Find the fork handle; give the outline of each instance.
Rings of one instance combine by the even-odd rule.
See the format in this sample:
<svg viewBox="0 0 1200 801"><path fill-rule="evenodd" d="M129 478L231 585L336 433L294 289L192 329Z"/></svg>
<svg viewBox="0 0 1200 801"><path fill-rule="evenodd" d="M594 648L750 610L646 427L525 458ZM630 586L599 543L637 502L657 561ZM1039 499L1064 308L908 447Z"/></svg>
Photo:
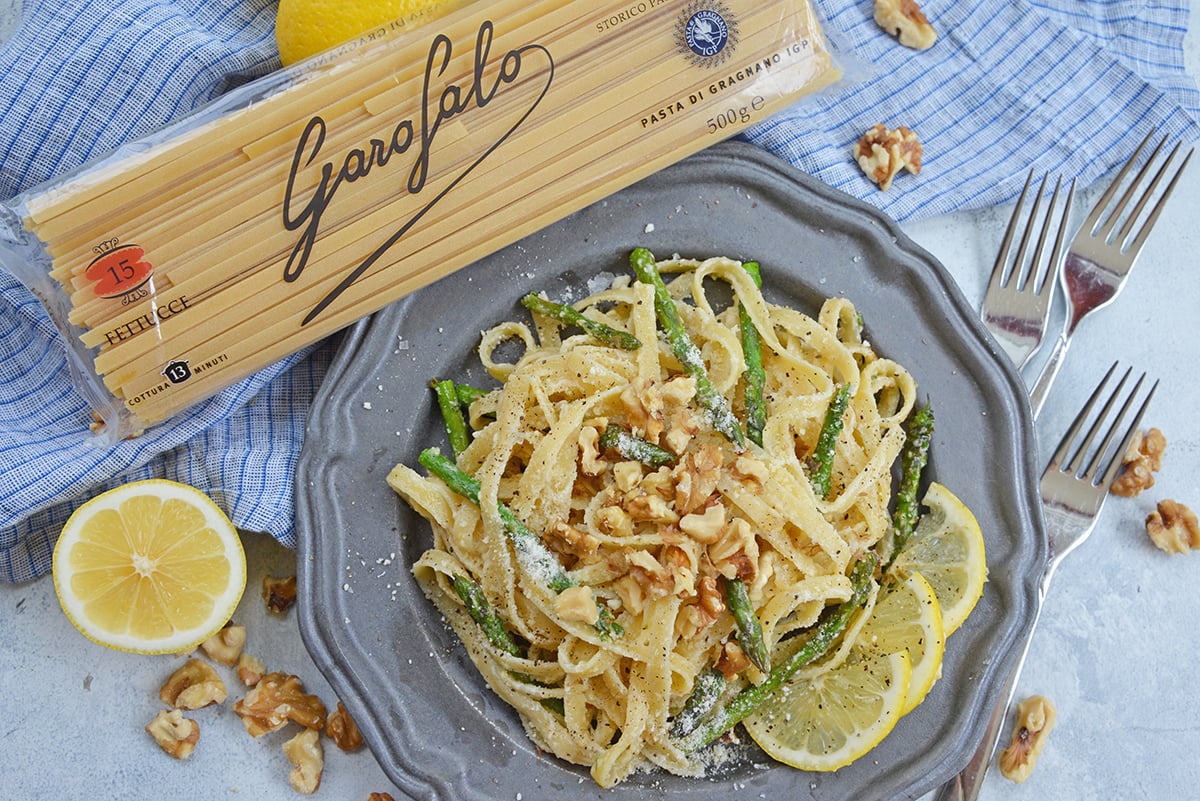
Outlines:
<svg viewBox="0 0 1200 801"><path fill-rule="evenodd" d="M938 788L931 801L976 801L980 793L994 753L1002 732L1016 689L1019 677L1032 641L1032 629L1026 637L1019 657L1004 685L999 701L993 709L988 721L983 738L965 767L957 774Z"/></svg>
<svg viewBox="0 0 1200 801"><path fill-rule="evenodd" d="M1070 333L1065 329L1055 341L1049 358L1041 370L1030 394L1030 401L1035 421L1039 415L1051 388L1062 366L1070 341Z"/></svg>

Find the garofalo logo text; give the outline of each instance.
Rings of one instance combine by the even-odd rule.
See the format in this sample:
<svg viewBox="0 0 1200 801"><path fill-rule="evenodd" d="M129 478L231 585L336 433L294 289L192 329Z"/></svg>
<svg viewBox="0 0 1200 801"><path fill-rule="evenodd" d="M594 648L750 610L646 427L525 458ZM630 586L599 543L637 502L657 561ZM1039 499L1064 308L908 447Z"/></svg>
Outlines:
<svg viewBox="0 0 1200 801"><path fill-rule="evenodd" d="M513 124L394 231L387 233L372 253L347 273L335 287L308 312L301 325L305 325L317 317L407 234L416 223L519 129L545 96L554 78L554 59L543 45L530 44L505 52L494 77L485 76L492 61L493 22L483 21L476 36L473 71L464 83L441 82L454 54L452 41L441 33L432 41L426 64L419 117L397 121L388 134L344 153L324 154L323 149L328 132L326 121L318 115L311 118L297 142L281 212L286 230L301 232L284 268L284 281L298 281L321 234L322 218L343 185L365 180L396 181L394 157L406 156L407 180L396 185L396 191L418 196L423 192L431 169L432 148L443 123L504 99L504 90L518 83L524 73L531 73L544 84L533 87L536 93L522 92L526 106L512 108ZM300 175L315 168L320 178L307 199L296 198Z"/></svg>

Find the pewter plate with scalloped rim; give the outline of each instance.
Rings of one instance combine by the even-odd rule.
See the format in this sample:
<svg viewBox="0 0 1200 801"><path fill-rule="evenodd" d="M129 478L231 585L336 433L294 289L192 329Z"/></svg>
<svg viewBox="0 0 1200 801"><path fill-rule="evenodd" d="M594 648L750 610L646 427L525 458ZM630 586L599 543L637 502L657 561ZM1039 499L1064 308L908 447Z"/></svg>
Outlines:
<svg viewBox="0 0 1200 801"><path fill-rule="evenodd" d="M752 146L727 142L686 159L382 310L348 330L315 403L297 473L301 634L312 656L353 716L377 759L397 787L414 798L452 801L574 799L603 801L809 799L870 801L917 797L953 775L967 760L1015 656L1014 647L1032 623L1036 578L1045 557L1045 533L1039 506L1032 421L1019 377L998 351L944 269L877 210L830 188ZM537 750L513 711L485 686L457 638L413 581L409 568L431 541L430 527L392 492L384 478L397 461L415 466L422 448L446 443L428 380L441 376L491 387L475 355L481 329L526 315L518 300L529 290L546 290L551 298L579 297L597 276L627 272L627 254L637 245L660 255L723 256L761 261L767 298L815 314L825 296L846 295L864 315L867 336L879 352L908 366L935 408L937 423L928 472L972 508L984 528L991 578L969 622L949 639L942 677L925 700L868 756L832 774L807 773L773 763L743 736L736 757L704 779L680 778L656 771L635 774L613 790L600 790L585 770Z"/></svg>

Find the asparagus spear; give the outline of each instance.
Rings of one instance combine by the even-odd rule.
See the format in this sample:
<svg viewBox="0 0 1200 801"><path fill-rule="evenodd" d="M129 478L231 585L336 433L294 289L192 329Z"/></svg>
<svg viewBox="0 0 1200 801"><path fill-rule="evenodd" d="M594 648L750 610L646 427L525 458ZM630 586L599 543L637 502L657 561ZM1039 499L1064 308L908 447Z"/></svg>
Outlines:
<svg viewBox="0 0 1200 801"><path fill-rule="evenodd" d="M675 454L648 441L632 435L619 425L610 423L601 434L598 443L601 448L607 450L616 450L624 459L637 461L655 468L676 462Z"/></svg>
<svg viewBox="0 0 1200 801"><path fill-rule="evenodd" d="M639 247L631 252L630 261L638 280L653 286L655 291L655 310L675 357L683 365L685 372L696 379L696 401L705 409L714 428L730 440L738 451L745 450L746 438L727 401L711 382L699 350L691 339L684 326L674 301L670 296L659 272L653 255L649 250Z"/></svg>
<svg viewBox="0 0 1200 801"><path fill-rule="evenodd" d="M725 690L726 682L723 673L715 668L710 668L696 676L692 693L679 713L674 718L670 732L672 738L679 739L691 734L699 725L702 720L714 707Z"/></svg>
<svg viewBox="0 0 1200 801"><path fill-rule="evenodd" d="M556 319L565 324L578 326L602 343L624 350L635 350L641 346L641 342L631 334L613 328L603 323L590 319L570 305L556 303L548 300L534 293L528 293L521 301L524 306L534 312Z"/></svg>
<svg viewBox="0 0 1200 801"><path fill-rule="evenodd" d="M889 568L905 546L915 527L919 512L919 503L917 498L922 472L927 462L934 426L934 416L931 406L927 404L913 411L908 423L905 445L901 455L901 476L897 490L892 522L891 551L884 567L885 572Z"/></svg>
<svg viewBox="0 0 1200 801"><path fill-rule="evenodd" d="M479 584L462 575L455 575L452 579L452 584L456 592L463 601L469 614L480 626L491 643L499 649L515 657L522 658L526 655L509 634L502 620L493 610ZM562 699L556 698L545 698L539 703L560 715L564 715L565 711ZM544 684L523 673L511 673L515 678L526 683L544 686Z"/></svg>
<svg viewBox="0 0 1200 801"><path fill-rule="evenodd" d="M813 464L810 479L814 492L820 500L829 496L834 455L838 439L844 426L844 416L849 404L850 392L850 385L843 385L830 401L812 458Z"/></svg>
<svg viewBox="0 0 1200 801"><path fill-rule="evenodd" d="M462 575L454 575L452 579L452 585L456 593L462 600L469 614L479 625L491 643L498 649L515 657L524 657L523 653L506 629L502 620L492 608L479 584Z"/></svg>
<svg viewBox="0 0 1200 801"><path fill-rule="evenodd" d="M544 544L539 537L523 524L505 504L499 503L498 511L505 532L514 546L521 566L532 576L544 577L549 587L557 594L578 584L567 574L554 554ZM421 452L419 462L444 482L453 491L479 505L480 483L459 469L453 461L442 455L437 448L428 448ZM603 639L624 634L623 629L615 620L610 609L597 600L598 619L594 626Z"/></svg>
<svg viewBox="0 0 1200 801"><path fill-rule="evenodd" d="M726 605L734 618L738 632L738 639L743 651L757 668L765 673L770 670L770 655L764 640L762 626L753 609L745 583L740 579L723 579Z"/></svg>
<svg viewBox="0 0 1200 801"><path fill-rule="evenodd" d="M454 387L457 398L458 404L465 409L476 400L488 394L487 390L482 389L468 385L455 383Z"/></svg>
<svg viewBox="0 0 1200 801"><path fill-rule="evenodd" d="M444 423L450 446L453 453L456 457L469 447L469 436L455 384L450 380L439 380L435 379L430 381L430 387L434 390Z"/></svg>
<svg viewBox="0 0 1200 801"><path fill-rule="evenodd" d="M747 435L756 445L762 446L762 435L766 419L766 409L763 396L765 377L762 360L761 338L743 304L739 303L739 325L745 365L744 375L745 381L744 399ZM762 284L759 264L755 262L745 262L741 265L760 289Z"/></svg>
<svg viewBox="0 0 1200 801"><path fill-rule="evenodd" d="M680 739L679 743L685 751L695 750L714 740L753 713L765 703L801 668L827 653L837 638L846 628L852 616L867 600L877 558L871 553L855 563L851 574L852 594L849 599L836 606L828 608L821 615L806 643L784 662L774 667L761 684L750 686L740 692L726 705L718 710L690 735Z"/></svg>

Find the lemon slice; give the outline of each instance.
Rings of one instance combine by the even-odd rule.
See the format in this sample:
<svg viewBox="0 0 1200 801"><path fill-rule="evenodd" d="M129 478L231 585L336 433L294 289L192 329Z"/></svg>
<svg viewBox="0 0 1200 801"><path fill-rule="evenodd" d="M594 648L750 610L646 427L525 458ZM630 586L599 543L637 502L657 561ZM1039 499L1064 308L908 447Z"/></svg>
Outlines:
<svg viewBox="0 0 1200 801"><path fill-rule="evenodd" d="M828 772L849 764L869 751L889 734L903 713L912 669L910 658L905 650L889 653L860 642L851 647L844 661L830 669L785 685L763 709L743 721L743 725L758 745L773 759L803 770Z"/></svg>
<svg viewBox="0 0 1200 801"><path fill-rule="evenodd" d="M903 713L909 712L923 700L940 674L945 644L942 615L937 597L933 589L920 573L913 572L902 580L885 584L880 591L878 600L860 635L863 641L886 653L906 650L913 665Z"/></svg>
<svg viewBox="0 0 1200 801"><path fill-rule="evenodd" d="M944 632L947 637L963 624L981 596L987 576L987 568L984 541L978 522L970 509L942 485L933 482L921 502L929 510L923 515L905 548L898 556L893 566L902 573L919 572L931 585L940 603Z"/></svg>
<svg viewBox="0 0 1200 801"><path fill-rule="evenodd" d="M62 609L78 630L94 642L118 650L147 654L176 653L190 649L221 629L235 611L246 584L246 561L238 532L222 511L207 495L193 487L166 480L153 479L126 484L97 496L79 507L65 524L54 550L52 568L55 587Z"/></svg>

